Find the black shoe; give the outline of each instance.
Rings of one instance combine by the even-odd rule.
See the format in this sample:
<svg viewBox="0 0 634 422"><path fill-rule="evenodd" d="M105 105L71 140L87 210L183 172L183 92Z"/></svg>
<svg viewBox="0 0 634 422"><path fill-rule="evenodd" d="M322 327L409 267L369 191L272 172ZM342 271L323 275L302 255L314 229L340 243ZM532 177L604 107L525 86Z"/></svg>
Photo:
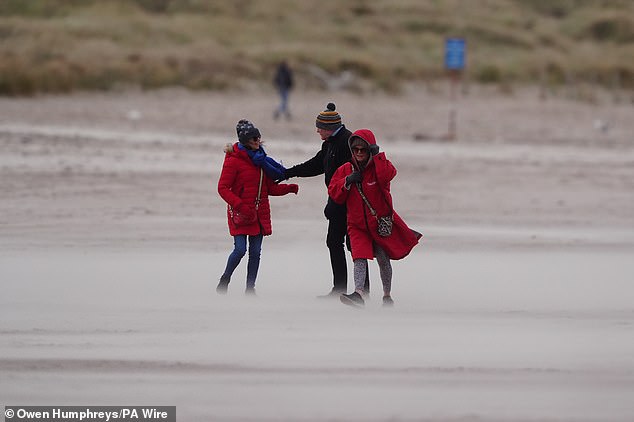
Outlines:
<svg viewBox="0 0 634 422"><path fill-rule="evenodd" d="M332 289L330 292L324 295L320 295L316 297L319 299L335 299L340 298L338 297L346 292L341 290L336 289Z"/></svg>
<svg viewBox="0 0 634 422"><path fill-rule="evenodd" d="M341 294L340 297L340 301L345 304L348 305L356 307L364 307L365 303L364 300L361 295L357 292L354 292L350 294Z"/></svg>
<svg viewBox="0 0 634 422"><path fill-rule="evenodd" d="M383 299L383 307L392 307L394 306L394 302L391 296L384 296Z"/></svg>
<svg viewBox="0 0 634 422"><path fill-rule="evenodd" d="M254 287L247 287L245 290L245 295L250 296L256 296L256 291Z"/></svg>
<svg viewBox="0 0 634 422"><path fill-rule="evenodd" d="M216 292L219 294L226 294L228 289L228 285L230 281L230 278L226 277L221 277L219 282L216 288Z"/></svg>

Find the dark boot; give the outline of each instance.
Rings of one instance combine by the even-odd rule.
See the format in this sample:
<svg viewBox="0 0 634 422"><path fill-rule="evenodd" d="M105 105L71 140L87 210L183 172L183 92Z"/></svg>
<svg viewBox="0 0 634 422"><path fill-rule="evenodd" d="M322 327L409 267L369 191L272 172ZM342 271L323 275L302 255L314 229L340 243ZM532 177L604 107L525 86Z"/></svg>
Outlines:
<svg viewBox="0 0 634 422"><path fill-rule="evenodd" d="M340 297L341 302L347 305L357 307L364 307L365 303L364 299L362 297L357 291L354 292L350 294L342 294Z"/></svg>
<svg viewBox="0 0 634 422"><path fill-rule="evenodd" d="M333 288L331 291L326 294L317 296L318 299L338 299L341 295L345 293L345 290L335 289Z"/></svg>
<svg viewBox="0 0 634 422"><path fill-rule="evenodd" d="M222 276L216 288L216 292L219 294L226 294L228 290L228 285L230 281L230 277Z"/></svg>

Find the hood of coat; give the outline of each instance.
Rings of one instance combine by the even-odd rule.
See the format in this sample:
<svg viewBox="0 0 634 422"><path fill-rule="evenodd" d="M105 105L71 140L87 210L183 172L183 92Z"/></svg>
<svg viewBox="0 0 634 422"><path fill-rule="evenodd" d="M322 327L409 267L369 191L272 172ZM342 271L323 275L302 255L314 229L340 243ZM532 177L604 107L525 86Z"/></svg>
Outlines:
<svg viewBox="0 0 634 422"><path fill-rule="evenodd" d="M366 167L371 163L373 158L373 154L371 153L367 162L364 166L360 166L355 157L355 155L352 150L352 143L355 142L355 139L360 139L365 142L368 148L373 145L377 145L375 136L371 130L367 129L359 129L354 132L348 139L348 145L350 149L352 156L352 162L355 167L356 168L361 170Z"/></svg>
<svg viewBox="0 0 634 422"><path fill-rule="evenodd" d="M352 133L352 134L349 139L349 147L353 138L358 137L356 138L360 138L368 143L368 145L376 145L376 141L375 136L371 130L367 129L359 129Z"/></svg>
<svg viewBox="0 0 634 422"><path fill-rule="evenodd" d="M238 142L232 143L234 144L228 143L226 144L223 150L226 154L233 155L237 157L239 157L249 159L248 153L246 149Z"/></svg>

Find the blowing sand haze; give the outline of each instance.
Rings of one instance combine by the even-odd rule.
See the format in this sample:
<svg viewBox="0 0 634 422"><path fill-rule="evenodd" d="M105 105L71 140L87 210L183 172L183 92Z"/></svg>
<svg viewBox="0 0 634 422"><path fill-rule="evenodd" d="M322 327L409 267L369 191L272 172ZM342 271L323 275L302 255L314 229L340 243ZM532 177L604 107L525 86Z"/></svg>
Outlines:
<svg viewBox="0 0 634 422"><path fill-rule="evenodd" d="M474 94L460 103L458 141L442 142L448 104L417 89L401 98L345 95L332 99L318 93L293 94L293 121L271 119L271 94L255 93L247 104L234 94L193 94L181 91L0 99L0 396L4 405L175 405L178 421L538 421L628 422L634 419L634 261L634 151L631 106L570 103L560 100L541 102L529 91L511 98ZM426 236L405 261L394 261L392 291L398 301L392 309L381 308L380 293L373 294L362 311L314 299L330 287L331 275L325 246L324 186L321 178L295 179L301 197L271 201L274 235L266 239L258 280L258 297L248 301L242 293L245 271L238 269L225 297L214 292L231 245L226 226L225 204L215 192L226 143L235 140L231 124L249 115L271 141L266 152L289 165L312 155L320 143L314 132L314 115L329 100L335 100L349 128L372 127L398 170L392 191L400 215ZM375 264L369 267L374 292L381 291ZM608 131L594 129L594 119L610 120Z"/></svg>

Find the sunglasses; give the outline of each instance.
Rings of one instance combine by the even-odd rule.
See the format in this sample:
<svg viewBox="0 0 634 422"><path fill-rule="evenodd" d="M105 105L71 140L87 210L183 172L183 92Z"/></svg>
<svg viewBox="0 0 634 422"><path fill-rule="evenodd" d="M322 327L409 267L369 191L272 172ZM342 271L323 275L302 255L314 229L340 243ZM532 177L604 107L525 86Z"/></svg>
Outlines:
<svg viewBox="0 0 634 422"><path fill-rule="evenodd" d="M355 153L364 153L368 152L368 148L362 147L352 147L352 151Z"/></svg>

